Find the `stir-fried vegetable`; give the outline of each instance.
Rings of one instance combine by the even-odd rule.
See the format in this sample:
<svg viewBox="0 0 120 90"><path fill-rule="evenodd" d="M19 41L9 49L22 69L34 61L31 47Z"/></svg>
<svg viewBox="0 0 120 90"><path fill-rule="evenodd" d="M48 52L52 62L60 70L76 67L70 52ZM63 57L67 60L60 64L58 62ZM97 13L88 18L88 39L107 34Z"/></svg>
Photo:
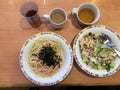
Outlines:
<svg viewBox="0 0 120 90"><path fill-rule="evenodd" d="M110 71L112 67L113 68L115 65L115 60L117 56L114 50L110 47L104 44L103 44L101 39L102 33L90 33L86 35L81 39L80 38L79 44L81 55L83 62L90 67L94 69L100 70L104 70L104 69L108 71Z"/></svg>

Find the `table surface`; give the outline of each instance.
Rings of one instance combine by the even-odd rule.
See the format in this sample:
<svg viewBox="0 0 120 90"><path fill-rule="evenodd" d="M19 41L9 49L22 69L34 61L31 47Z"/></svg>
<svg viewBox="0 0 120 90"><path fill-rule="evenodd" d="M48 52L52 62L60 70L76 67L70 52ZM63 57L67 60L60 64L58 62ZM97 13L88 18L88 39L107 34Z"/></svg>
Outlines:
<svg viewBox="0 0 120 90"><path fill-rule="evenodd" d="M101 14L99 21L95 24L100 24L108 26L112 28L119 34L120 34L120 0L32 0L37 3L39 8L39 14L41 18L42 24L37 28L32 28L20 13L19 9L22 3L23 3L27 0L0 0L0 87L9 87L32 86L36 86L36 85L32 83L24 77L24 76L19 66L19 53L22 46L25 41L32 35L40 32L44 32L45 31L58 33L67 39L69 43L72 43L73 39L78 32L83 29L76 21L76 19L71 15L71 11L73 7L77 7L81 4L85 2L90 2L95 4L99 7ZM86 85L84 86L91 85L120 85L120 70L116 73L113 75L108 77L100 78L93 77L87 74L79 68L75 61L74 62L74 63L71 71L69 75L61 82L57 85L63 86L64 85L79 85L77 86ZM46 25L46 21L41 17L45 14L48 14L51 9L56 8L54 7L59 7L64 8L68 15L68 19L64 27L60 30L54 30L49 24L48 22Z"/></svg>

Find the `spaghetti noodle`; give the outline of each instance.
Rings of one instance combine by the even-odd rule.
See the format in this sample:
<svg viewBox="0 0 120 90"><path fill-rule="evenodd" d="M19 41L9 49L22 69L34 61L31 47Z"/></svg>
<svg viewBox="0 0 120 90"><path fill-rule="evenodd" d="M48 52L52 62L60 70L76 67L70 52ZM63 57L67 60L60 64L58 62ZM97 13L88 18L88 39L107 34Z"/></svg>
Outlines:
<svg viewBox="0 0 120 90"><path fill-rule="evenodd" d="M61 67L64 61L63 51L62 50L60 45L57 41L53 40L43 39L38 39L40 40L36 40L32 45L31 50L30 48L29 59L29 63L32 70L34 72L39 75L43 77L47 77L51 76L57 72Z"/></svg>

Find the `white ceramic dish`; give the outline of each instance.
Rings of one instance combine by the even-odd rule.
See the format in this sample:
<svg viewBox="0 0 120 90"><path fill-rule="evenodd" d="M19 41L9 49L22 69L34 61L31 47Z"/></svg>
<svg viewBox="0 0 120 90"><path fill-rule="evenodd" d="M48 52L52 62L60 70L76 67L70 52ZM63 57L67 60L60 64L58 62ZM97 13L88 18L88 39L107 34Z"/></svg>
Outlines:
<svg viewBox="0 0 120 90"><path fill-rule="evenodd" d="M32 36L24 43L20 52L20 62L19 60L20 64L20 67L22 71L26 78L35 84L43 86L48 86L56 84L60 82L67 77L67 76L70 72L73 64L73 56L71 47L67 41L66 39L59 35L55 33L49 32L41 32L43 33L39 33ZM52 40L56 40L57 41L60 43L61 43L62 46L61 46L63 50L64 56L65 60L64 58L64 63L59 71L55 74L49 77L45 78L46 77L41 77L33 72L32 71L29 65L28 60L28 56L30 47L35 40L40 39L40 38L44 38Z"/></svg>
<svg viewBox="0 0 120 90"><path fill-rule="evenodd" d="M120 59L118 56L117 59L115 61L115 67L110 70L111 71L101 70L97 70L90 68L84 63L83 64L82 59L80 53L79 44L79 40L85 35L91 32L98 33L96 32L101 33L103 33L109 36L114 43L118 50L120 50L120 38L118 34L112 29L106 26L100 25L93 25L95 26L90 26L86 28L79 32L77 36L75 37L73 45L73 53L76 61L79 67L83 70L90 75L97 77L104 77L109 76L115 73L116 72L120 69Z"/></svg>

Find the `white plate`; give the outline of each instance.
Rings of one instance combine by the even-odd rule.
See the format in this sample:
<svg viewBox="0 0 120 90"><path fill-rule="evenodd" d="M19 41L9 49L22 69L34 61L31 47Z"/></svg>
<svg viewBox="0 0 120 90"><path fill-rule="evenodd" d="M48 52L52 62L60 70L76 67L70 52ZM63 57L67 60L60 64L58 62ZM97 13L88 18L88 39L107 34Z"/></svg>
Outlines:
<svg viewBox="0 0 120 90"><path fill-rule="evenodd" d="M44 86L48 86L56 84L60 82L67 77L67 76L70 72L73 64L73 58L71 46L69 44L66 39L59 35L55 33L49 32L41 32L43 33L39 33L32 36L24 43L20 52L20 67L23 73L27 79L34 83L38 85ZM41 77L33 72L32 71L28 63L28 56L30 48L30 47L35 40L40 39L40 38L44 38L52 40L55 40L59 42L60 43L61 43L64 55L64 63L59 71L55 74L49 77L45 78L46 77Z"/></svg>
<svg viewBox="0 0 120 90"><path fill-rule="evenodd" d="M105 70L97 70L90 68L84 63L83 64L82 59L80 53L79 44L79 40L85 35L91 32L98 33L96 32L101 33L103 33L109 36L114 43L118 50L120 50L120 38L118 34L112 29L106 26L100 25L96 25L94 26L90 26L86 28L79 32L77 36L75 38L73 44L73 53L76 61L79 67L87 73L93 76L98 77L104 77L109 76L113 74L119 70L120 68L120 58L117 57L116 61L115 59L115 67L108 72Z"/></svg>

